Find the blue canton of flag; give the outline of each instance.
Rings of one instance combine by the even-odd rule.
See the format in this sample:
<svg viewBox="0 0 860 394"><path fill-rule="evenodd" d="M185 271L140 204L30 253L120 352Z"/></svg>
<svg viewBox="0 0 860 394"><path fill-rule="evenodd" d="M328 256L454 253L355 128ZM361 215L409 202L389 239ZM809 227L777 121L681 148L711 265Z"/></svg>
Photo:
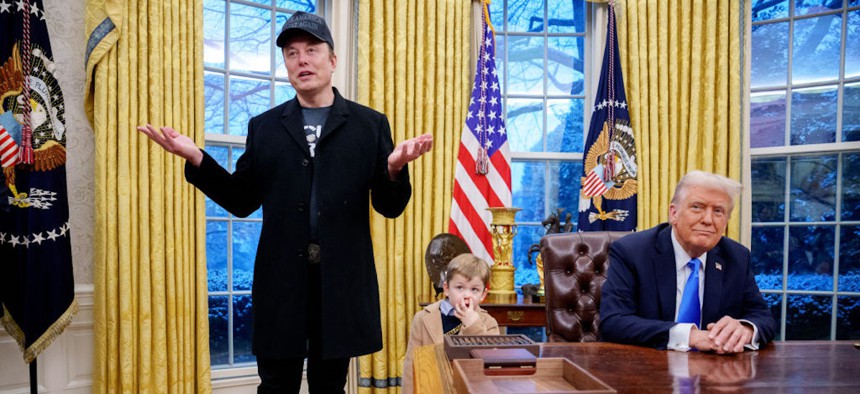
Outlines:
<svg viewBox="0 0 860 394"><path fill-rule="evenodd" d="M462 238L467 244L473 254L487 261L493 261L492 236L489 229L491 217L488 207L510 207L512 203L510 159L510 151L502 113L501 98L497 70L494 58L495 46L493 30L488 18L487 4L484 4L483 30L480 50L469 107L464 127L455 170L455 178L449 232Z"/></svg>
<svg viewBox="0 0 860 394"><path fill-rule="evenodd" d="M637 192L638 187L635 143L626 98L618 49L614 8L610 5L605 48L599 83L584 151L582 184L579 208L578 229L582 231L627 231L634 230L636 226Z"/></svg>
<svg viewBox="0 0 860 394"><path fill-rule="evenodd" d="M484 39L477 64L475 80L470 100L469 109L466 120L466 127L481 144L486 151L487 157L491 157L508 141L502 113L500 90L497 70L494 58L495 47L494 42L494 35L489 24L484 21Z"/></svg>

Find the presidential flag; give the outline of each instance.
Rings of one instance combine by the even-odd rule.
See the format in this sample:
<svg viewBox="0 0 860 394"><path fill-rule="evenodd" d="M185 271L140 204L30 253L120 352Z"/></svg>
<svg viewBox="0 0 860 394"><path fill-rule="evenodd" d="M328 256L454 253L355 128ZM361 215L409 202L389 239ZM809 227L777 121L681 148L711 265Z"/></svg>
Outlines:
<svg viewBox="0 0 860 394"><path fill-rule="evenodd" d="M490 232L491 213L485 209L491 207L508 207L512 206L510 151L502 113L500 89L494 57L495 48L494 35L486 2L483 6L482 38L470 102L457 159L449 232L460 237L467 243L473 254L489 262L493 261L492 236Z"/></svg>
<svg viewBox="0 0 860 394"><path fill-rule="evenodd" d="M30 363L68 326L77 310L74 293L66 184L65 111L62 93L54 74L57 65L53 62L42 0L0 0L0 116L0 162L2 169L0 180L0 307L0 321L22 350L25 362Z"/></svg>
<svg viewBox="0 0 860 394"><path fill-rule="evenodd" d="M619 56L615 19L614 6L610 2L606 42L599 84L584 150L582 185L580 196L578 229L582 231L629 231L635 229L637 219L636 215L637 173L636 155L633 131L630 121Z"/></svg>

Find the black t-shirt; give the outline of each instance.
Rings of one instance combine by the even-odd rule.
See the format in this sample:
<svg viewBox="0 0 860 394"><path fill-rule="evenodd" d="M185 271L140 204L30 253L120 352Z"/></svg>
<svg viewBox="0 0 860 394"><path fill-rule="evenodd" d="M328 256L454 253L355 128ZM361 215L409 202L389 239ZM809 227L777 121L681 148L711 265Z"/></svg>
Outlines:
<svg viewBox="0 0 860 394"><path fill-rule="evenodd" d="M330 112L331 107L312 108L306 108L302 107L304 129L309 147L311 157L315 158L315 149L325 123ZM310 240L317 243L319 239L319 209L317 201L317 183L315 177L312 186L309 216L310 222Z"/></svg>

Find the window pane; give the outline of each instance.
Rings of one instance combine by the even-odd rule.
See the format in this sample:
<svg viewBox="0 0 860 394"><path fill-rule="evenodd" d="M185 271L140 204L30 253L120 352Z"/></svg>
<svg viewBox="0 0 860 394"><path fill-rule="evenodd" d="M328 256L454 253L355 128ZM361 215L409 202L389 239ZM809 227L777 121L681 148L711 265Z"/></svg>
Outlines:
<svg viewBox="0 0 860 394"><path fill-rule="evenodd" d="M767 86L785 86L787 82L788 48L788 40L789 22L784 22L752 26L751 73L751 88Z"/></svg>
<svg viewBox="0 0 860 394"><path fill-rule="evenodd" d="M281 48L275 46L273 50L275 51L274 56L275 62L275 66L274 73L277 78L288 78L288 74L286 68L284 64L284 60ZM279 32L280 28L292 14L289 14L280 12L276 12L275 21Z"/></svg>
<svg viewBox="0 0 860 394"><path fill-rule="evenodd" d="M837 323L837 327L836 340L855 340L860 339L860 297L843 296L838 298ZM860 278L855 279L860 281Z"/></svg>
<svg viewBox="0 0 860 394"><path fill-rule="evenodd" d="M762 294L765 301L769 306L773 317L778 324L782 321L782 307L781 309L782 296L779 294L767 293ZM775 340L782 340L782 336L779 330L777 330Z"/></svg>
<svg viewBox="0 0 860 394"><path fill-rule="evenodd" d="M842 225L840 233L840 247L839 270L838 291L843 292L860 292L860 226L854 226Z"/></svg>
<svg viewBox="0 0 860 394"><path fill-rule="evenodd" d="M275 5L280 8L284 8L297 11L302 11L310 13L314 13L316 10L316 1L304 0L305 1L289 0L275 0ZM279 23L278 27L282 26Z"/></svg>
<svg viewBox="0 0 860 394"><path fill-rule="evenodd" d="M230 46L230 68L234 71L267 75L271 73L272 45L271 27L272 12L267 9L235 3L231 3L230 28L229 34Z"/></svg>
<svg viewBox="0 0 860 394"><path fill-rule="evenodd" d="M751 166L751 180L755 187L751 188L752 198L752 222L774 222L783 221L785 217L785 184L786 158L767 158L765 159L753 159Z"/></svg>
<svg viewBox="0 0 860 394"><path fill-rule="evenodd" d="M787 307L786 326L786 340L830 340L830 324L832 309L832 302L830 296L797 295L791 294L787 296L788 303Z"/></svg>
<svg viewBox="0 0 860 394"><path fill-rule="evenodd" d="M238 295L233 297L234 301L233 310L233 332L234 354L234 363L255 362L256 360L252 353L252 329L253 325L252 316L252 303L250 295Z"/></svg>
<svg viewBox="0 0 860 394"><path fill-rule="evenodd" d="M507 67L508 77L507 94L519 94L544 95L544 90L543 84L544 78L544 37L508 36L508 62Z"/></svg>
<svg viewBox="0 0 860 394"><path fill-rule="evenodd" d="M790 227L789 234L789 261L788 290L812 290L831 291L833 287L833 271L835 226L810 226L808 227Z"/></svg>
<svg viewBox="0 0 860 394"><path fill-rule="evenodd" d="M513 206L523 209L517 215L516 222L539 222L544 219L545 211L545 206L544 199L545 189L546 163L537 161L513 161L511 167L513 199Z"/></svg>
<svg viewBox="0 0 860 394"><path fill-rule="evenodd" d="M786 101L785 91L774 91L770 92L759 92L750 94L750 146L754 148L764 147L785 146Z"/></svg>
<svg viewBox="0 0 860 394"><path fill-rule="evenodd" d="M275 89L275 104L278 105L283 103L295 97L295 90L289 83L281 82L276 82Z"/></svg>
<svg viewBox="0 0 860 394"><path fill-rule="evenodd" d="M815 18L796 20L794 27L792 73L792 81L796 84L832 80L838 78L840 65L841 35L841 14L832 14Z"/></svg>
<svg viewBox="0 0 860 394"><path fill-rule="evenodd" d="M793 90L792 94L791 113L791 145L800 145L835 142L838 91L835 85Z"/></svg>
<svg viewBox="0 0 860 394"><path fill-rule="evenodd" d="M795 15L799 16L802 15L809 15L826 12L836 9L842 8L842 1L824 0L795 0Z"/></svg>
<svg viewBox="0 0 860 394"><path fill-rule="evenodd" d="M208 277L208 291L227 291L227 233L228 223L224 221L207 220L206 252Z"/></svg>
<svg viewBox="0 0 860 394"><path fill-rule="evenodd" d="M769 0L754 0L752 3L752 21L755 22L787 17L789 8L788 0L777 1Z"/></svg>
<svg viewBox="0 0 860 394"><path fill-rule="evenodd" d="M543 123L544 104L542 99L509 99L507 105L506 128L511 151L516 152L543 152Z"/></svg>
<svg viewBox="0 0 860 394"><path fill-rule="evenodd" d="M507 37L502 35L497 34L495 37L495 56L494 61L496 66L495 73L498 78L502 95L506 93L506 79L507 75L505 71L507 69L506 50L506 43Z"/></svg>
<svg viewBox="0 0 860 394"><path fill-rule="evenodd" d="M584 37L548 37L547 66L545 73L547 80L547 95L583 95L584 83Z"/></svg>
<svg viewBox="0 0 860 394"><path fill-rule="evenodd" d="M842 140L846 142L851 141L860 141L860 83L844 84L843 99L843 109Z"/></svg>
<svg viewBox="0 0 860 394"><path fill-rule="evenodd" d="M547 0L548 22L548 33L584 33L586 30L586 11L585 0Z"/></svg>
<svg viewBox="0 0 860 394"><path fill-rule="evenodd" d="M543 0L507 0L508 24L507 30L514 32L540 32L544 30L544 13Z"/></svg>
<svg viewBox="0 0 860 394"><path fill-rule="evenodd" d="M498 33L505 30L504 21L504 14L506 2L498 0L496 1L492 1L489 5L490 20L497 34L496 39L499 39Z"/></svg>
<svg viewBox="0 0 860 394"><path fill-rule="evenodd" d="M208 296L209 320L210 361L212 366L229 364L229 360L228 311L227 296Z"/></svg>
<svg viewBox="0 0 860 394"><path fill-rule="evenodd" d="M751 236L752 246L751 251L752 267L753 271L756 275L756 280L757 284L761 290L781 290L783 286L783 268L784 254L783 250L784 240L784 227L753 227Z"/></svg>
<svg viewBox="0 0 860 394"><path fill-rule="evenodd" d="M860 153L847 153L843 155L842 190L842 220L860 220Z"/></svg>
<svg viewBox="0 0 860 394"><path fill-rule="evenodd" d="M845 79L860 76L860 45L856 45L860 40L860 10L856 10L848 13L847 37L846 41L845 66Z"/></svg>
<svg viewBox="0 0 860 394"><path fill-rule="evenodd" d="M204 21L203 25L204 45L204 66L223 68L225 65L224 61L225 57L225 43L226 21L225 17L226 13L225 6L225 0L203 0L203 15Z"/></svg>
<svg viewBox="0 0 860 394"><path fill-rule="evenodd" d="M229 148L222 146L211 146L207 145L205 149L208 154L220 165L225 168L227 168L227 157ZM208 196L205 197L206 211L206 217L222 217L226 218L228 215L227 211L213 201Z"/></svg>
<svg viewBox="0 0 860 394"><path fill-rule="evenodd" d="M535 264L538 253L533 254L530 264L528 260L528 251L532 245L539 245L540 237L544 235L546 231L542 226L534 225L519 225L517 234L513 239L513 260L515 268L515 288L519 293L523 284L539 284L540 282Z"/></svg>
<svg viewBox="0 0 860 394"><path fill-rule="evenodd" d="M223 74L204 71L204 127L206 133L221 134L225 134L224 123L225 78Z"/></svg>
<svg viewBox="0 0 860 394"><path fill-rule="evenodd" d="M247 132L247 128L250 118L259 114L270 108L270 85L268 81L235 76L230 76L229 129L229 134L246 136Z"/></svg>
<svg viewBox="0 0 860 394"><path fill-rule="evenodd" d="M791 221L834 221L835 211L836 167L837 162L835 156L821 156L819 157L798 157L792 161L791 181L790 212Z"/></svg>
<svg viewBox="0 0 860 394"><path fill-rule="evenodd" d="M569 221L575 223L578 219L578 209L580 189L580 181L582 170L582 164L578 161L568 161L562 162L554 161L549 163L549 190L550 212L556 212L555 209L564 209L561 218L563 224ZM572 219L568 219L566 215L571 215ZM576 231L575 224L573 230Z"/></svg>
<svg viewBox="0 0 860 394"><path fill-rule="evenodd" d="M552 99L547 101L547 126L548 130L547 141L547 151L552 152L582 152L583 148L583 107L584 99Z"/></svg>
<svg viewBox="0 0 860 394"><path fill-rule="evenodd" d="M233 224L232 242L233 246L233 290L250 290L252 286L253 270L257 247L259 240L262 224L261 222L240 222L234 221Z"/></svg>
<svg viewBox="0 0 860 394"><path fill-rule="evenodd" d="M235 171L237 164L238 160L245 151L245 148L235 146L231 148L232 154L232 158L230 170L231 172ZM262 220L262 208L258 208L258 209L246 218L252 219L257 218Z"/></svg>

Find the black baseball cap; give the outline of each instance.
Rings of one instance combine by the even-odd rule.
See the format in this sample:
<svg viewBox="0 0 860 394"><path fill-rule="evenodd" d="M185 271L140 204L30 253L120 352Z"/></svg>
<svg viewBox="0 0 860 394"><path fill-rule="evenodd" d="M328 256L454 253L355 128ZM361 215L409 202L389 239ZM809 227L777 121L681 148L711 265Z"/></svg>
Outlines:
<svg viewBox="0 0 860 394"><path fill-rule="evenodd" d="M300 31L308 33L322 41L327 43L334 49L333 40L329 29L324 19L318 15L299 11L292 15L283 25L276 42L277 46L283 48L287 43L290 38Z"/></svg>

